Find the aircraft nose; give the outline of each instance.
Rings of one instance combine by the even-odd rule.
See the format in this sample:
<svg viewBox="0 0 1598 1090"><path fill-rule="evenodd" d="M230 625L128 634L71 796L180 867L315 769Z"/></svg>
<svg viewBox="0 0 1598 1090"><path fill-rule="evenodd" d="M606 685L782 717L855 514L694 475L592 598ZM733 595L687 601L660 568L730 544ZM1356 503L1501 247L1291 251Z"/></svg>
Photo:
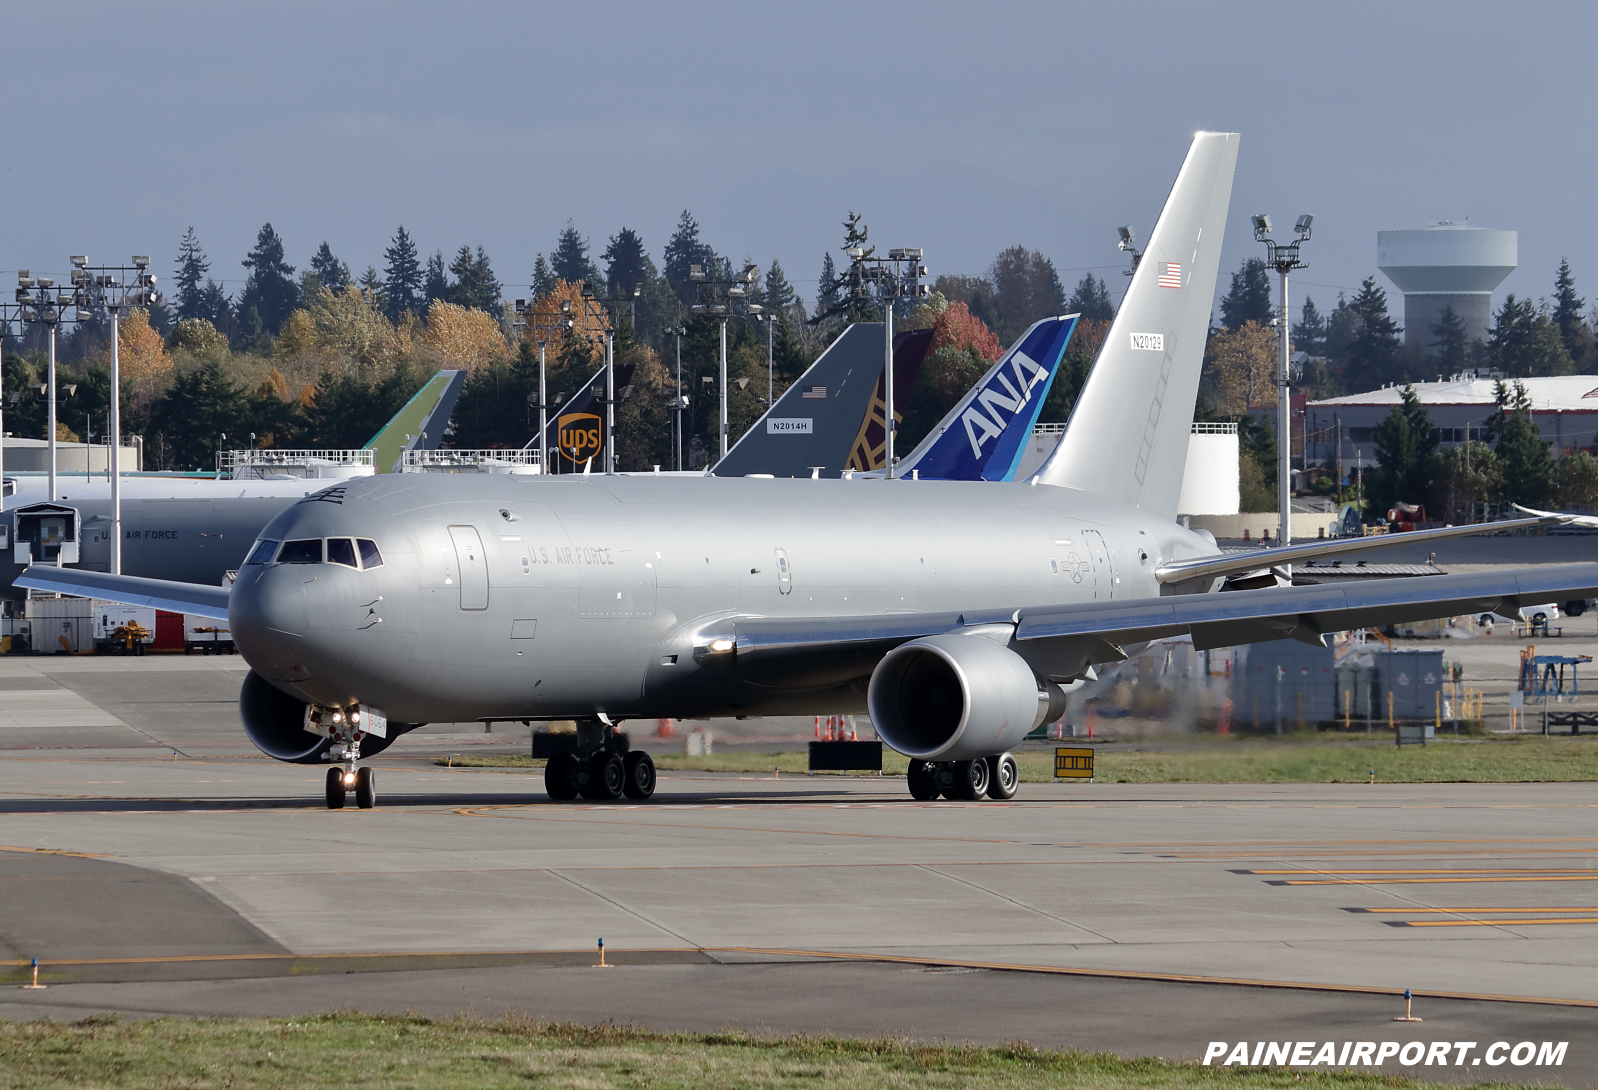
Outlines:
<svg viewBox="0 0 1598 1090"><path fill-rule="evenodd" d="M304 653L308 625L304 581L291 566L266 567L246 566L235 584L229 599L229 625L237 648L254 669L266 676L293 675L292 667Z"/></svg>

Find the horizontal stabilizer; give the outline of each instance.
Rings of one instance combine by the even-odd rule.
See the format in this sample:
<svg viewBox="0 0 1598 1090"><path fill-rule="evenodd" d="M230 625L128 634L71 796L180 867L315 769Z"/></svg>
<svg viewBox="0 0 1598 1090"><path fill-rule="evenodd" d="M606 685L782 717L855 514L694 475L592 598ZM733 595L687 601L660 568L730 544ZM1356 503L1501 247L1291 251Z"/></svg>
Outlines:
<svg viewBox="0 0 1598 1090"><path fill-rule="evenodd" d="M1540 512L1538 517L1490 523L1448 527L1369 537L1327 538L1285 547L1237 551L1164 563L1155 570L1156 579L1164 585L1225 576L1329 556L1342 555L1403 545L1421 545L1447 538L1555 525L1568 521L1573 517Z"/></svg>
<svg viewBox="0 0 1598 1090"><path fill-rule="evenodd" d="M100 599L127 605L151 607L219 620L228 619L229 588L98 572L33 563L15 579L15 586L33 590Z"/></svg>

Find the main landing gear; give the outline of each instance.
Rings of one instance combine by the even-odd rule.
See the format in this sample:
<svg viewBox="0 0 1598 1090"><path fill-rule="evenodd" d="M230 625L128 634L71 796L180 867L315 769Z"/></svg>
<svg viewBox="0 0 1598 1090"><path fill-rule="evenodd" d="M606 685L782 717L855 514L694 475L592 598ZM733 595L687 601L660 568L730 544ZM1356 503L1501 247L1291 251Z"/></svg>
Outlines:
<svg viewBox="0 0 1598 1090"><path fill-rule="evenodd" d="M533 757L546 756L545 789L552 799L564 801L581 796L594 801L614 801L624 797L637 800L650 799L656 788L656 774L652 759L644 751L631 751L627 735L598 720L578 721L576 734L535 733L533 737Z"/></svg>
<svg viewBox="0 0 1598 1090"><path fill-rule="evenodd" d="M916 760L910 762L907 776L910 793L916 800L929 801L941 795L950 800L975 800L982 799L1009 800L1015 796L1019 781L1018 768L1014 756L1008 752L974 760L943 762Z"/></svg>

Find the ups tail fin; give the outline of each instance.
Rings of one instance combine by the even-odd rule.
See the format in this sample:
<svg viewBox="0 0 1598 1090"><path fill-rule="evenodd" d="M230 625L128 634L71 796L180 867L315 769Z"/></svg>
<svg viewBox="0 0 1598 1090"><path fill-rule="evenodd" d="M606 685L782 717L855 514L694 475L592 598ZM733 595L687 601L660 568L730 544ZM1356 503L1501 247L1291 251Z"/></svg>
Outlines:
<svg viewBox="0 0 1598 1090"><path fill-rule="evenodd" d="M1239 142L1237 133L1197 133L1147 245L1058 446L1034 477L1040 483L1084 489L1174 520L1185 466Z"/></svg>
<svg viewBox="0 0 1598 1090"><path fill-rule="evenodd" d="M1038 321L1006 352L907 457L899 463L898 476L910 476L913 471L923 479L1013 481L1028 436L1032 431L1062 360L1078 319L1077 314Z"/></svg>
<svg viewBox="0 0 1598 1090"><path fill-rule="evenodd" d="M444 432L464 384L467 372L463 370L443 370L438 372L369 440L364 449L372 449L377 472L395 472L403 451L414 449L437 449L442 442Z"/></svg>

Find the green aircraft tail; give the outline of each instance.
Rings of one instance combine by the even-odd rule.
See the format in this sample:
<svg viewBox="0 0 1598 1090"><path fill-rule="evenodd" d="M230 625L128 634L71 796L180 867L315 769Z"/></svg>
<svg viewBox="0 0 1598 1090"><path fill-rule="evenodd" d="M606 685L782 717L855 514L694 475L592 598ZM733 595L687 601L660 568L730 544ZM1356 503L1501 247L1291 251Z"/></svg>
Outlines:
<svg viewBox="0 0 1598 1090"><path fill-rule="evenodd" d="M403 451L415 449L438 449L444 437L444 432L465 381L465 370L443 370L436 373L390 420L362 449L373 449L376 471L380 473L396 472Z"/></svg>

